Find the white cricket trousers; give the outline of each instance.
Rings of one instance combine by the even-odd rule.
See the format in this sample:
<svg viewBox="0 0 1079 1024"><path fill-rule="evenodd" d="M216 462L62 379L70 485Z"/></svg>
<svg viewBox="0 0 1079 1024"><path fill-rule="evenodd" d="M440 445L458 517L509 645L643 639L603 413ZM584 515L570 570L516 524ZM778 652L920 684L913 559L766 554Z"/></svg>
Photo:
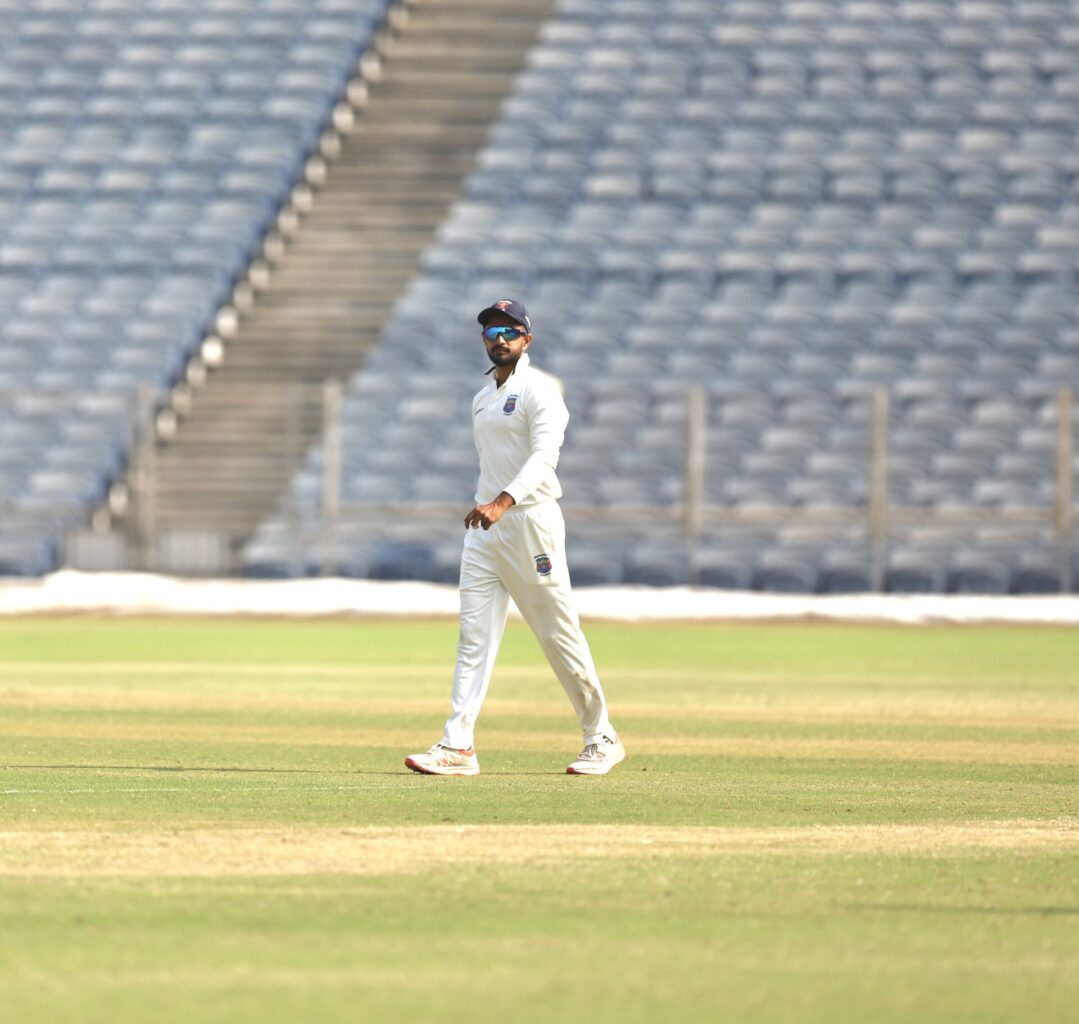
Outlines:
<svg viewBox="0 0 1079 1024"><path fill-rule="evenodd" d="M586 745L615 734L609 721L605 697L573 603L565 552L565 526L560 507L554 501L520 509L511 507L489 531L478 528L466 530L460 574L460 632L452 696L452 714L447 721L442 743L450 748L465 749L473 747L475 725L486 695L506 623L510 596L539 641L541 648L575 709Z"/></svg>

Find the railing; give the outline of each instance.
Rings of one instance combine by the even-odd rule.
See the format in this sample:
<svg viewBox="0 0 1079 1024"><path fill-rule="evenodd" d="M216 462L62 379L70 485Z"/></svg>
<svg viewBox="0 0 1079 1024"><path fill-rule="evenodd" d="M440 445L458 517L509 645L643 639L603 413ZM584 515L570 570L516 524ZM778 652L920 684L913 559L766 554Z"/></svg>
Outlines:
<svg viewBox="0 0 1079 1024"><path fill-rule="evenodd" d="M685 537L692 547L714 527L848 526L861 528L871 551L870 578L875 589L883 589L889 532L917 523L959 527L969 526L1039 524L1052 528L1059 546L1060 590L1071 591L1075 516L1074 457L1074 393L1062 386L1056 398L1056 439L1053 459L1054 499L1051 507L1013 510L978 506L938 508L904 507L892 502L889 492L889 395L883 388L872 395L866 443L867 502L860 506L745 508L710 505L707 501L707 398L703 388L691 385L687 392L683 501L675 505L589 506L563 502L568 524L587 521L613 527L652 524ZM291 533L317 554L322 575L336 574L339 540L344 528L382 530L387 522L401 521L438 527L458 520L462 511L456 503L358 503L345 501L343 487L342 386L334 380L317 387L322 409L322 471L316 521L289 498L276 512L287 520ZM120 567L184 572L183 557L162 560L161 553L171 539L161 527L156 482L157 443L174 428L171 409L153 389L127 395L135 408L126 474L113 485L108 501L86 513L100 537L116 522L125 523L123 553L109 556ZM296 456L303 455L299 417L283 409L280 445ZM202 556L202 564L189 567L188 572L237 572L223 542L220 558ZM7 533L33 517L0 500L0 533ZM0 408L25 394L0 392ZM69 561L78 564L74 540L69 545ZM295 384L309 401L312 385ZM314 520L318 534L308 536ZM61 398L52 392L34 394Z"/></svg>
<svg viewBox="0 0 1079 1024"><path fill-rule="evenodd" d="M874 590L883 591L890 529L924 523L958 527L994 525L1052 524L1060 547L1060 590L1069 593L1072 587L1071 555L1075 514L1072 458L1074 448L1073 393L1065 386L1057 394L1057 426L1054 464L1055 503L1044 509L1003 509L981 506L937 508L893 505L889 491L889 393L882 388L873 393L865 456L869 498L864 506L745 508L709 505L705 500L707 456L707 399L704 387L692 386L687 392L683 503L670 506L589 506L564 502L564 513L569 524L582 521L620 525L660 524L680 530L690 544L698 543L709 526L803 526L862 525L871 553L870 579ZM342 454L339 424L340 386L331 383L326 387L320 550L320 567L323 575L334 575L338 533L340 525L379 527L402 518L415 522L446 523L461 515L460 507L443 503L347 503L342 500Z"/></svg>

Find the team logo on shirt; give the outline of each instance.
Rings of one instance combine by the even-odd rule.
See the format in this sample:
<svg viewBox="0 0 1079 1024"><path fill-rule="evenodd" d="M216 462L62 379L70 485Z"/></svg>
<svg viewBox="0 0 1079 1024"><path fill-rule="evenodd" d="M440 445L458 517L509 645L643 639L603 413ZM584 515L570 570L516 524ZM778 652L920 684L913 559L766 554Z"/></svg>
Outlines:
<svg viewBox="0 0 1079 1024"><path fill-rule="evenodd" d="M512 394L507 397L502 410L505 415L512 415L515 410L519 395L516 394Z"/></svg>
<svg viewBox="0 0 1079 1024"><path fill-rule="evenodd" d="M534 555L537 573L543 576L551 575L552 567L551 558L546 554Z"/></svg>

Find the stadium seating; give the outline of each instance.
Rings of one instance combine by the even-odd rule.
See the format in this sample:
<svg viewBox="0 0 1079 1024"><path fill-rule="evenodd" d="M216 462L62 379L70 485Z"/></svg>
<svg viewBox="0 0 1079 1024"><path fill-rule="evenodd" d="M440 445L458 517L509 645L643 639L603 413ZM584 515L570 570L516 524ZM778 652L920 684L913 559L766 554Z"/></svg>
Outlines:
<svg viewBox="0 0 1079 1024"><path fill-rule="evenodd" d="M385 331L387 344L347 386L343 501L469 503L476 469L469 428L460 413L483 379L474 312L497 296L518 295L534 314L537 363L562 378L573 417L561 468L578 580L849 591L868 580L869 546L856 514L867 498L868 395L883 385L891 392L891 499L909 513L893 518L884 581L893 590L1049 591L1059 585L1060 552L1049 524L1057 389L1079 386L1077 84L1079 10L1068 0L923 0L893 4L806 0L561 0L481 152L465 189ZM0 7L0 573L36 574L55 566L62 530L84 520L129 457L140 390L175 384L275 217L387 3L383 0L20 0ZM459 518L422 532L406 521L375 528L344 522L329 553L319 509L321 458L317 450L244 552L251 575L308 575L329 560L346 574L453 580ZM752 527L710 519L695 546L679 536L686 389L692 382L707 387L707 502ZM988 538L975 515L962 526L924 525L918 516L970 507L1005 526ZM816 515L804 530L766 525L785 509ZM600 507L612 518L596 528L574 506ZM409 396L400 399L401 366L408 365Z"/></svg>
<svg viewBox="0 0 1079 1024"><path fill-rule="evenodd" d="M63 528L84 521L128 458L141 388L166 389L175 383L273 223L383 14L388 0L19 0L0 4L0 574L38 574L54 567Z"/></svg>
<svg viewBox="0 0 1079 1024"><path fill-rule="evenodd" d="M912 511L970 507L1015 520L1003 540L979 542L977 520L927 536L915 517L893 521L884 580L892 591L1053 590L1055 540L1047 521L1029 515L1051 505L1054 402L1061 385L1079 386L1076 260L1079 250L1079 166L1073 154L1078 121L1079 8L1068 2L872 3L760 0L562 0L478 158L475 171L386 330L386 346L350 383L345 404L345 500L469 502L475 473L468 424L461 417L485 367L473 316L496 296L519 296L534 315L534 361L562 379L573 417L560 469L579 580L591 582L673 583L843 592L868 587L870 558L863 527L822 528L813 536L712 527L691 551L668 518L645 530L613 523L598 534L574 527L573 506L670 508L680 501L686 388L696 381L708 388L707 489L709 503L734 513L784 509L853 512L867 497L868 396L879 386L891 391L891 497ZM290 501L311 537L320 530L316 457L296 481ZM253 566L271 560L281 516L270 518L247 550ZM428 538L428 552L453 551L458 527L451 518ZM422 426L409 421L394 381L406 365L410 407L422 412ZM394 572L408 577L423 560L408 547Z"/></svg>

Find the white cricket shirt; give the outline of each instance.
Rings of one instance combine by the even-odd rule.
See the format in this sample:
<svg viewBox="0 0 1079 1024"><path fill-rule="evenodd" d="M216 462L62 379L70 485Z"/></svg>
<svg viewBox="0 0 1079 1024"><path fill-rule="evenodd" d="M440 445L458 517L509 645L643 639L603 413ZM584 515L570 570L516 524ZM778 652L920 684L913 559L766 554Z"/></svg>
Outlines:
<svg viewBox="0 0 1079 1024"><path fill-rule="evenodd" d="M503 490L513 498L518 508L558 499L563 493L555 472L569 414L558 385L553 378L532 367L527 353L523 353L506 383L499 388L494 378L472 399L474 439L479 456L480 472L475 498L477 505L491 503Z"/></svg>

